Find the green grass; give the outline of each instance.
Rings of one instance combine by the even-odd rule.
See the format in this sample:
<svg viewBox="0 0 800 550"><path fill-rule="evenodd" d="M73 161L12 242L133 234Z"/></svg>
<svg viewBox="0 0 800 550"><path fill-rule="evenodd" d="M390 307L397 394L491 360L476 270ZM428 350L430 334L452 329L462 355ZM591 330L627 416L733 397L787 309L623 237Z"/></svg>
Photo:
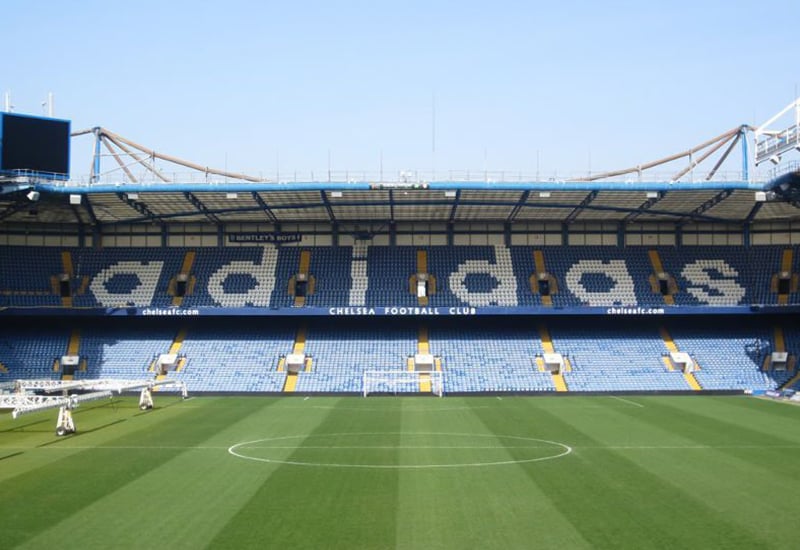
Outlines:
<svg viewBox="0 0 800 550"><path fill-rule="evenodd" d="M800 454L800 407L745 397L699 397L383 398L195 398L185 401L157 394L155 411L140 412L131 398L90 404L76 410L77 435L55 437L55 410L13 420L6 413L0 419L0 548L421 548L796 548L800 485L796 471Z"/></svg>

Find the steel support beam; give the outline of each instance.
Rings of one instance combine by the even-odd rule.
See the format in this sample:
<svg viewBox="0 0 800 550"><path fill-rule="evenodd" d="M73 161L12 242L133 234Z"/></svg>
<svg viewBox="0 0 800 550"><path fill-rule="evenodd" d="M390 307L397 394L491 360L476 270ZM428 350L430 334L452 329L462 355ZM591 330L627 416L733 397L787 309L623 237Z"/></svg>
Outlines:
<svg viewBox="0 0 800 550"><path fill-rule="evenodd" d="M644 202L634 211L629 214L623 218L622 222L626 224L632 223L636 218L651 208L662 199L665 193L661 192L658 192L658 196L648 199Z"/></svg>
<svg viewBox="0 0 800 550"><path fill-rule="evenodd" d="M455 222L455 217L458 207L460 204L461 190L456 190L454 199L448 221L451 224Z"/></svg>
<svg viewBox="0 0 800 550"><path fill-rule="evenodd" d="M84 224L84 223L81 217L77 206L73 204L70 204L70 208L76 220L78 226L81 231Z"/></svg>
<svg viewBox="0 0 800 550"><path fill-rule="evenodd" d="M0 220L2 220L9 217L26 208L30 205L34 204L27 201L27 199L22 199L24 200L19 200L15 203L10 205L4 210L0 214Z"/></svg>
<svg viewBox="0 0 800 550"><path fill-rule="evenodd" d="M156 214L149 209L146 204L129 198L127 194L120 192L116 193L118 198L136 211L144 216L143 221L148 221L159 224L164 224L162 217ZM132 223L131 220L126 220L127 223Z"/></svg>
<svg viewBox="0 0 800 550"><path fill-rule="evenodd" d="M274 214L269 206L260 195L258 192L254 191L253 190L252 195L253 198L265 213L270 222L274 223L278 223L278 219Z"/></svg>
<svg viewBox="0 0 800 550"><path fill-rule="evenodd" d="M87 195L83 195L82 205L83 205L90 219L91 225L96 226L101 225L95 214L93 206L91 203L89 194L85 194Z"/></svg>
<svg viewBox="0 0 800 550"><path fill-rule="evenodd" d="M684 225L689 222L697 219L704 214L704 213L732 195L733 190L729 189L725 189L705 201L693 210L679 219L677 223L679 227Z"/></svg>
<svg viewBox="0 0 800 550"><path fill-rule="evenodd" d="M748 214L744 221L745 225L749 225L751 224L762 207L765 202L756 202Z"/></svg>
<svg viewBox="0 0 800 550"><path fill-rule="evenodd" d="M566 225L572 224L577 217L598 195L599 191L595 190L589 193L581 202L578 206L574 208L572 212L565 218L564 223Z"/></svg>
<svg viewBox="0 0 800 550"><path fill-rule="evenodd" d="M205 215L207 219L219 227L222 223L221 220L217 217L215 213L211 212L204 204L194 193L190 192L185 192L184 195L187 200L200 212Z"/></svg>
<svg viewBox="0 0 800 550"><path fill-rule="evenodd" d="M328 214L331 223L335 223L337 221L326 193L324 190L320 190L320 195L324 206Z"/></svg>
<svg viewBox="0 0 800 550"><path fill-rule="evenodd" d="M527 201L531 191L527 190L521 194L519 199L516 205L512 209L507 218L506 223L513 223L516 217L519 213Z"/></svg>

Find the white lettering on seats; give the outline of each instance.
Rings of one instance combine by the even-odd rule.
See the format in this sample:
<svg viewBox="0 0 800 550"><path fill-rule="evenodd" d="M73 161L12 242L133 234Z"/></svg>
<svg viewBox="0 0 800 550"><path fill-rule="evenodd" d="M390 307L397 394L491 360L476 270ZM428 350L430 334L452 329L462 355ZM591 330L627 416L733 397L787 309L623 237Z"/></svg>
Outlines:
<svg viewBox="0 0 800 550"><path fill-rule="evenodd" d="M130 306L143 307L151 305L161 275L164 262L160 261L141 262L137 261L119 261L105 268L95 275L88 287L99 304L105 307L115 307ZM110 292L106 284L113 278L121 275L134 275L139 282L126 292Z"/></svg>
<svg viewBox="0 0 800 550"><path fill-rule="evenodd" d="M209 277L207 290L212 299L221 307L244 307L248 305L256 307L269 307L271 295L276 283L275 275L278 253L277 249L271 246L264 246L261 259L259 265L252 261L232 261L222 266ZM223 285L230 275L249 275L255 281L255 285L245 292L235 293L226 293Z"/></svg>
<svg viewBox="0 0 800 550"><path fill-rule="evenodd" d="M500 306L518 306L517 289L517 281L513 271L510 251L504 246L495 244L495 264L485 260L468 260L458 266L455 272L450 275L448 280L450 289L457 298L469 305L474 307L495 305ZM494 278L498 283L496 287L488 291L470 291L466 286L466 277L471 274L487 274Z"/></svg>
<svg viewBox="0 0 800 550"><path fill-rule="evenodd" d="M637 304L634 288L634 282L628 270L624 260L581 260L570 267L565 278L569 291L585 304L591 306L635 305ZM612 280L613 284L610 289L601 291L588 289L584 285L582 279L584 274L602 274Z"/></svg>
<svg viewBox="0 0 800 550"><path fill-rule="evenodd" d="M719 306L740 304L747 290L737 282L738 272L723 260L710 260L700 259L685 266L681 274L690 284L685 290L703 304ZM716 272L723 276L718 278L711 278L711 272ZM712 295L711 291L715 291Z"/></svg>
<svg viewBox="0 0 800 550"><path fill-rule="evenodd" d="M367 252L369 245L369 241L363 240L356 240L352 249L351 262L351 269L350 269L352 285L349 292L349 297L348 304L352 306L362 306L366 304L366 295L368 286L367 267Z"/></svg>

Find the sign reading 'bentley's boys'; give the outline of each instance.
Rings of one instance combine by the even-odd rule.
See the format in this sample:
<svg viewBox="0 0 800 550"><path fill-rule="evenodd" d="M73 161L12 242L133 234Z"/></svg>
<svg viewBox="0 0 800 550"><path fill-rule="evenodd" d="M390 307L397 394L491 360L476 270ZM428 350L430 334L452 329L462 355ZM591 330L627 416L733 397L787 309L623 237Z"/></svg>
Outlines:
<svg viewBox="0 0 800 550"><path fill-rule="evenodd" d="M228 234L228 241L234 243L287 243L300 242L302 239L302 234L298 232L273 232L269 233L234 233Z"/></svg>

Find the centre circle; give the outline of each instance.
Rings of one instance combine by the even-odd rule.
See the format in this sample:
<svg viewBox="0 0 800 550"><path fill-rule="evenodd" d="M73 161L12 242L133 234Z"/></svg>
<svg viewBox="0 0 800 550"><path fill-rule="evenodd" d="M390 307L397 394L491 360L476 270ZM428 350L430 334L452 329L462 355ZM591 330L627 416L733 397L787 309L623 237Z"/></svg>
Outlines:
<svg viewBox="0 0 800 550"><path fill-rule="evenodd" d="M265 463L336 468L394 469L468 468L531 463L564 457L572 452L572 448L564 443L529 437L491 434L447 433L397 433L343 433L292 435L265 438L239 443L229 447L228 452L238 458Z"/></svg>

